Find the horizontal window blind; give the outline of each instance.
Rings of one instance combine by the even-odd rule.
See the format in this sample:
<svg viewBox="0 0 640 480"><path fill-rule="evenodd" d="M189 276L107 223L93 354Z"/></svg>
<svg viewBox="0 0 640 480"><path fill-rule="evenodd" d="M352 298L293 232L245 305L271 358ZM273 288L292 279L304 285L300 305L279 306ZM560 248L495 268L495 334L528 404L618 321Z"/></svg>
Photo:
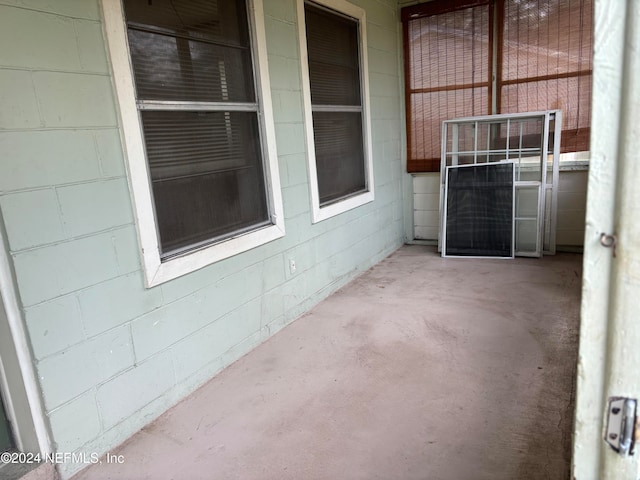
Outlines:
<svg viewBox="0 0 640 480"><path fill-rule="evenodd" d="M305 14L308 60L317 176L320 206L325 205L367 190L364 161L363 111L362 104L358 26L358 21L311 3L305 3Z"/></svg>
<svg viewBox="0 0 640 480"><path fill-rule="evenodd" d="M137 100L222 101L255 102L251 59L250 42L244 1L218 1L155 0L151 1L125 1L130 49L136 82Z"/></svg>
<svg viewBox="0 0 640 480"><path fill-rule="evenodd" d="M248 22L245 0L124 0L130 53L151 181L157 226L163 260L270 223L261 142Z"/></svg>
<svg viewBox="0 0 640 480"><path fill-rule="evenodd" d="M364 164L362 126L361 114L357 113L333 112L314 112L313 117L313 124L315 136L315 146L318 182L320 195L320 203L325 204L366 189Z"/></svg>

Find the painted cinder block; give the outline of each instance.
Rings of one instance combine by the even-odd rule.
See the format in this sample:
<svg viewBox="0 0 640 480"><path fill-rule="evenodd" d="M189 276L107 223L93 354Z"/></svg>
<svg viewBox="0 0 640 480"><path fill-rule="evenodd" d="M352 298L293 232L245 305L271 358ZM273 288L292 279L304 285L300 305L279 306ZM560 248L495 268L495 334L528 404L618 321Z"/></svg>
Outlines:
<svg viewBox="0 0 640 480"><path fill-rule="evenodd" d="M74 20L75 29L77 34L78 50L82 70L91 72L108 73L108 65L106 53L104 46L102 28L100 23L95 21L83 20Z"/></svg>
<svg viewBox="0 0 640 480"><path fill-rule="evenodd" d="M266 37L270 54L272 54L294 59L298 58L298 31L296 26L290 23L277 20L272 17L265 16L265 21Z"/></svg>
<svg viewBox="0 0 640 480"><path fill-rule="evenodd" d="M386 26L389 28L394 28L397 22L397 11L398 9L380 2L377 0L373 1L359 0L359 2L353 2L367 9L366 10L368 24L373 24L382 26Z"/></svg>
<svg viewBox="0 0 640 480"><path fill-rule="evenodd" d="M94 285L119 275L118 259L114 247L114 240L119 232L108 232L103 234L71 241L27 251L20 252L14 255L14 264L19 288L23 303L27 306L42 302L88 286Z"/></svg>
<svg viewBox="0 0 640 480"><path fill-rule="evenodd" d="M428 173L426 174L413 175L413 190L414 194L439 194L440 190L440 173Z"/></svg>
<svg viewBox="0 0 640 480"><path fill-rule="evenodd" d="M0 206L5 223L11 251L17 251L27 248L55 242L65 238L55 189L45 189L0 196Z"/></svg>
<svg viewBox="0 0 640 480"><path fill-rule="evenodd" d="M98 387L96 396L104 431L109 429L141 409L170 389L175 383L174 369L169 352L165 352L136 365Z"/></svg>
<svg viewBox="0 0 640 480"><path fill-rule="evenodd" d="M284 306L283 284L271 290L266 292L262 297L261 324L263 327L269 325L270 323L283 316L285 311Z"/></svg>
<svg viewBox="0 0 640 480"><path fill-rule="evenodd" d="M387 26L383 27L370 22L367 27L367 33L368 45L372 50L370 50L373 54L373 50L383 51L388 52L395 53L397 48L397 32L395 30L390 30Z"/></svg>
<svg viewBox="0 0 640 480"><path fill-rule="evenodd" d="M309 189L307 184L300 184L282 189L283 199L283 205L285 218L289 218L294 217L306 212L310 211Z"/></svg>
<svg viewBox="0 0 640 480"><path fill-rule="evenodd" d="M270 79L271 89L284 90L301 91L300 66L297 58L290 58L279 55L269 54L268 58ZM278 143L278 149L280 154L280 147Z"/></svg>
<svg viewBox="0 0 640 480"><path fill-rule="evenodd" d="M439 223L439 212L433 210L425 211L415 210L414 213L415 225L417 226L438 227Z"/></svg>
<svg viewBox="0 0 640 480"><path fill-rule="evenodd" d="M25 318L33 351L35 358L40 360L47 356L61 351L71 346L82 342L85 338L79 305L75 295L71 294L54 299L25 309Z"/></svg>
<svg viewBox="0 0 640 480"><path fill-rule="evenodd" d="M0 0L0 4L22 7L34 10L78 18L83 18L97 20L99 17L98 1L94 0L79 1L77 0Z"/></svg>
<svg viewBox="0 0 640 480"><path fill-rule="evenodd" d="M57 130L51 131L0 132L0 151L4 152L0 165L0 191L13 191L22 189L44 187L84 181L100 178L100 169L92 131L80 130L72 131Z"/></svg>
<svg viewBox="0 0 640 480"><path fill-rule="evenodd" d="M263 291L267 292L280 285L285 282L285 268L283 255L279 254L271 257L264 260L263 273Z"/></svg>
<svg viewBox="0 0 640 480"><path fill-rule="evenodd" d="M384 119L372 119L372 127L373 137L379 142L384 142L399 139L401 134L400 131L400 121L396 118Z"/></svg>
<svg viewBox="0 0 640 480"><path fill-rule="evenodd" d="M12 48L0 48L0 66L64 70L80 70L80 59L78 53L78 45L72 19L22 8L4 7L0 16L0 44L4 46L12 45Z"/></svg>
<svg viewBox="0 0 640 480"><path fill-rule="evenodd" d="M2 107L0 110L0 129L11 129L36 128L41 126L41 121L31 72L19 70L0 69L0 104Z"/></svg>
<svg viewBox="0 0 640 480"><path fill-rule="evenodd" d="M399 76L398 78L397 72L393 74L380 73L376 72L370 72L369 76L370 88L372 92L379 96L385 95L398 98L400 87Z"/></svg>
<svg viewBox="0 0 640 480"><path fill-rule="evenodd" d="M414 234L416 239L425 240L437 240L439 233L439 227L427 227L415 225L414 230Z"/></svg>
<svg viewBox="0 0 640 480"><path fill-rule="evenodd" d="M115 278L80 291L77 295L81 313L81 323L88 338L123 324L146 313L159 308L162 304L162 293L159 288L145 289L142 273L138 271L131 274Z"/></svg>
<svg viewBox="0 0 640 480"><path fill-rule="evenodd" d="M117 125L111 82L108 76L57 72L34 72L33 77L43 121L46 127L78 127L113 126Z"/></svg>
<svg viewBox="0 0 640 480"><path fill-rule="evenodd" d="M246 338L260 330L261 314L261 299L257 298L228 314L220 318L171 347L177 380L184 379L192 375L204 366L214 361L223 355L227 350L240 343Z"/></svg>
<svg viewBox="0 0 640 480"><path fill-rule="evenodd" d="M439 212L440 204L440 197L439 193L415 193L413 196L414 204L413 206L415 211L434 211Z"/></svg>
<svg viewBox="0 0 640 480"><path fill-rule="evenodd" d="M276 137L279 155L297 154L306 152L305 140L303 128L302 124L293 123L275 124Z"/></svg>
<svg viewBox="0 0 640 480"><path fill-rule="evenodd" d="M201 293L197 292L191 295L164 306L133 320L131 324L131 329L135 353L138 361L144 360L162 351L215 320L216 316L215 312L204 312L201 306Z"/></svg>
<svg viewBox="0 0 640 480"><path fill-rule="evenodd" d="M136 356L138 360L146 358L176 343L183 338L213 322L218 318L259 296L262 291L262 264L258 264L223 279L211 286L160 308L133 321L131 326Z"/></svg>
<svg viewBox="0 0 640 480"><path fill-rule="evenodd" d="M94 137L96 150L101 172L103 177L122 177L126 175L126 170L119 130L115 128L113 129L103 129L94 131Z"/></svg>
<svg viewBox="0 0 640 480"><path fill-rule="evenodd" d="M369 48L368 62L369 66L369 71L383 74L394 75L397 71L398 67L396 55L395 53Z"/></svg>
<svg viewBox="0 0 640 480"><path fill-rule="evenodd" d="M126 179L114 179L56 188L58 195L64 228L68 237L74 237L88 234L133 223L133 215L129 197L128 185Z"/></svg>
<svg viewBox="0 0 640 480"><path fill-rule="evenodd" d="M139 246L135 227L132 225L125 227L116 229L111 231L111 241L116 255L118 271L120 275L135 272L141 268Z"/></svg>
<svg viewBox="0 0 640 480"><path fill-rule="evenodd" d="M91 439L97 437L101 431L101 427L94 390L93 389L60 407L49 414L49 420L53 436L56 440L57 450L61 452L72 452L86 443L86 439Z"/></svg>
<svg viewBox="0 0 640 480"><path fill-rule="evenodd" d="M70 348L58 354L46 358L37 364L37 371L43 390L43 394L46 407L50 411L84 392L114 376L119 372L131 367L134 363L133 353L129 328L125 326L101 335L81 344Z"/></svg>
<svg viewBox="0 0 640 480"><path fill-rule="evenodd" d="M282 155L280 157L281 165L283 162L286 166L287 181L282 183L282 187L304 184L308 183L308 163L305 154L297 153L298 154ZM282 175L282 169L281 171L281 177Z"/></svg>
<svg viewBox="0 0 640 480"><path fill-rule="evenodd" d="M292 23L296 22L296 0L271 0L264 3L265 15L283 22Z"/></svg>
<svg viewBox="0 0 640 480"><path fill-rule="evenodd" d="M303 121L302 106L302 99L301 92L294 90L280 90L272 89L272 100L275 123L300 123Z"/></svg>

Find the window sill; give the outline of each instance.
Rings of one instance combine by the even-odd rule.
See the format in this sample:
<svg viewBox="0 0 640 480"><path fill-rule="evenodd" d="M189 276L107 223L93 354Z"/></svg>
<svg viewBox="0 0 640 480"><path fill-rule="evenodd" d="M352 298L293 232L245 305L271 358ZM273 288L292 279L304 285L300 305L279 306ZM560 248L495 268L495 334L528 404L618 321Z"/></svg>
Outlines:
<svg viewBox="0 0 640 480"><path fill-rule="evenodd" d="M200 269L214 263L247 251L282 237L285 235L284 225L280 223L259 229L250 232L178 257L162 262L158 251L149 253L145 252L143 259L147 288L153 287Z"/></svg>
<svg viewBox="0 0 640 480"><path fill-rule="evenodd" d="M322 207L317 208L314 204L312 215L312 223L317 223L371 202L374 200L374 194L372 190L345 199L339 202Z"/></svg>

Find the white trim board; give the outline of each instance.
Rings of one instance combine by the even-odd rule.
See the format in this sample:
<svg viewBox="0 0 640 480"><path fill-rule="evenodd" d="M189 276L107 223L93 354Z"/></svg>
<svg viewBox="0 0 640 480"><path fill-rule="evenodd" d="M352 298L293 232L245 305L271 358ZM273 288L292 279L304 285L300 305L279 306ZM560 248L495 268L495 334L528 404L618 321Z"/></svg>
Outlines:
<svg viewBox="0 0 640 480"><path fill-rule="evenodd" d="M311 198L312 223L316 223L371 202L375 199L372 152L372 141L370 111L366 21L366 13L363 9L344 0L314 0L309 2L335 11L339 14L344 14L358 21L359 29L359 50L361 81L363 141L365 168L365 178L367 191L348 197L325 206L320 206L315 150L308 57L306 37L306 27L304 7L306 0L297 0L297 16L303 100L303 116Z"/></svg>
<svg viewBox="0 0 640 480"><path fill-rule="evenodd" d="M122 139L143 267L147 286L152 287L204 267L208 265L285 236L284 217L278 163L268 67L263 5L262 0L250 0L247 4L252 44L256 90L261 112L258 116L260 125L266 189L272 225L256 229L165 261L161 260L160 247L156 226L156 220L142 130L137 107L123 11L120 0L102 0L105 33L111 62L112 75L120 115Z"/></svg>
<svg viewBox="0 0 640 480"><path fill-rule="evenodd" d="M12 432L19 451L49 455L53 450L49 427L41 397L40 388L24 322L22 316L20 303L15 286L14 277L6 240L3 221L0 214L0 388L3 394L7 416L12 425Z"/></svg>

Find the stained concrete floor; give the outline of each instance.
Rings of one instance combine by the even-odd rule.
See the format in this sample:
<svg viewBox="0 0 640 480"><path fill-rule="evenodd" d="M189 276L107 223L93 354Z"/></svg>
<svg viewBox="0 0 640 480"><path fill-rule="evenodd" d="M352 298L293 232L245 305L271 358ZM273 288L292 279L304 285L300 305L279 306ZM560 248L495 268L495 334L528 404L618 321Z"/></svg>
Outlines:
<svg viewBox="0 0 640 480"><path fill-rule="evenodd" d="M534 259L497 260L442 259L429 247L405 246L345 287L233 365L111 453L124 455L125 464L97 464L77 476L74 480L97 479L350 479L503 480L568 479L569 471L582 256L570 254Z"/></svg>

